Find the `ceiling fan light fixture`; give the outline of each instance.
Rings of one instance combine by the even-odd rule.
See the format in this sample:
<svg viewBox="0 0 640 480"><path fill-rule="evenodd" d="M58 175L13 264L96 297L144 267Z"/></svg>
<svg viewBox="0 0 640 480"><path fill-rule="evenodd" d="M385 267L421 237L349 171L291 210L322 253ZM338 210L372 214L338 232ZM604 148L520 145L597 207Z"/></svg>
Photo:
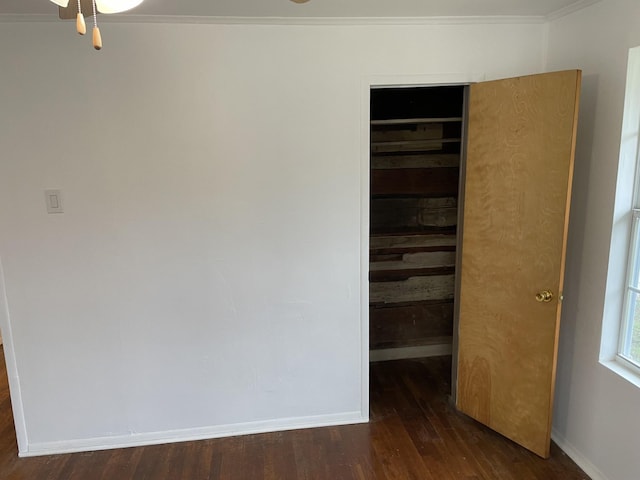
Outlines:
<svg viewBox="0 0 640 480"><path fill-rule="evenodd" d="M106 14L110 14L123 12L131 9L141 4L143 0L96 0L97 9L101 13ZM57 0L60 1L65 1L63 0Z"/></svg>
<svg viewBox="0 0 640 480"><path fill-rule="evenodd" d="M93 20L93 36L92 34L93 45L96 50L102 49L102 39L100 30L98 26L97 13L110 14L123 12L133 8L141 4L144 0L76 0L70 5L70 0L49 0L59 6L59 15L61 19L70 19L75 15L77 32L83 36L86 32L85 15L89 16L90 9ZM77 8L73 3L77 2Z"/></svg>

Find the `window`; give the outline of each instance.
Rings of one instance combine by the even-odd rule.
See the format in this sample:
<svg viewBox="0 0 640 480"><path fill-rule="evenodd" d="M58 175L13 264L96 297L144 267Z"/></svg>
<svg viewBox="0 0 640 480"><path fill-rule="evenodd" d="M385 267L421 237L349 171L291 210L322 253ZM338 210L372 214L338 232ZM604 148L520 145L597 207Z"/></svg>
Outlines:
<svg viewBox="0 0 640 480"><path fill-rule="evenodd" d="M627 282L621 326L618 353L619 360L640 371L640 208L634 208L632 214L632 231L627 272ZM635 200L636 207L640 196L636 185ZM636 169L636 178L638 175L638 169Z"/></svg>
<svg viewBox="0 0 640 480"><path fill-rule="evenodd" d="M640 388L640 47L630 48L629 54L617 178L606 289L605 294L600 355L600 362L606 367Z"/></svg>
<svg viewBox="0 0 640 480"><path fill-rule="evenodd" d="M600 360L607 366L640 387L640 47L630 48L628 65L619 162L609 267Z"/></svg>

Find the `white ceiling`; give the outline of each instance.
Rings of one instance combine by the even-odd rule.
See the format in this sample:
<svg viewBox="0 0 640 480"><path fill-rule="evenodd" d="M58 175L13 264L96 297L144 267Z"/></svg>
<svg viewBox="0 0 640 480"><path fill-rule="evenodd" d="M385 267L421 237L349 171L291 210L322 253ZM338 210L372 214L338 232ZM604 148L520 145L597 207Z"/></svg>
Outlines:
<svg viewBox="0 0 640 480"><path fill-rule="evenodd" d="M595 2L591 0L311 0L305 4L297 4L287 0L145 0L143 4L129 13L141 15L196 16L279 17L418 17L441 16L495 16L499 15L530 16L547 16L567 7L587 5ZM57 7L48 0L0 0L0 14L57 14Z"/></svg>

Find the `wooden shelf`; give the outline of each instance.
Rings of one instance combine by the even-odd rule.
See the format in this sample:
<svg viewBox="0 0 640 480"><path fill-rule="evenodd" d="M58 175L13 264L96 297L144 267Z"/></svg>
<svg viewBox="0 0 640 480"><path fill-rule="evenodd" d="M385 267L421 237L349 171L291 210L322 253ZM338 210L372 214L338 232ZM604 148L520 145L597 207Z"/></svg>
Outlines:
<svg viewBox="0 0 640 480"><path fill-rule="evenodd" d="M379 226L371 227L370 236L373 237L381 236L406 235L423 235L446 234L456 230L455 225L448 225L446 226L417 226L397 227L389 228L391 227Z"/></svg>
<svg viewBox="0 0 640 480"><path fill-rule="evenodd" d="M370 248L370 267L369 278L370 282L392 282L405 281L412 277L446 275L455 273L456 253L456 240L455 235L418 235L416 236L377 237L372 238Z"/></svg>
<svg viewBox="0 0 640 480"><path fill-rule="evenodd" d="M446 154L406 152L387 152L385 153L375 153L371 155L370 164L372 170L391 169L422 168L457 168L460 164L460 154Z"/></svg>
<svg viewBox="0 0 640 480"><path fill-rule="evenodd" d="M430 146L451 143L460 143L462 138L440 138L438 139L407 140L399 141L389 141L371 142L371 147L392 147L415 146L419 145L424 146Z"/></svg>
<svg viewBox="0 0 640 480"><path fill-rule="evenodd" d="M427 268L415 268L400 270L381 270L377 271L371 270L369 274L369 279L370 283L399 282L403 282L415 277L420 277L441 276L455 274L455 265Z"/></svg>
<svg viewBox="0 0 640 480"><path fill-rule="evenodd" d="M454 293L454 273L448 274L411 277L402 281L380 282L370 282L370 306L378 304L389 304L426 301L443 300L449 300L453 299Z"/></svg>
<svg viewBox="0 0 640 480"><path fill-rule="evenodd" d="M457 241L455 232L449 232L445 233L404 235L399 234L393 235L379 235L370 237L370 255L387 255L424 252L443 251L451 251L455 250Z"/></svg>
<svg viewBox="0 0 640 480"><path fill-rule="evenodd" d="M371 120L371 125L374 126L407 125L412 124L443 123L454 122L460 122L464 119L461 117L444 117L440 118L416 118L398 119L376 120Z"/></svg>
<svg viewBox="0 0 640 480"><path fill-rule="evenodd" d="M411 329L404 328L404 332L398 333L392 330L370 333L370 349L374 358L377 351L388 351L392 349L402 349L408 347L422 347L436 345L451 345L452 341L453 326L451 324L451 328L447 328L447 335L437 336L430 336L428 330L424 332L417 328ZM412 331L414 338L407 337L407 331ZM400 326L405 328L405 325Z"/></svg>

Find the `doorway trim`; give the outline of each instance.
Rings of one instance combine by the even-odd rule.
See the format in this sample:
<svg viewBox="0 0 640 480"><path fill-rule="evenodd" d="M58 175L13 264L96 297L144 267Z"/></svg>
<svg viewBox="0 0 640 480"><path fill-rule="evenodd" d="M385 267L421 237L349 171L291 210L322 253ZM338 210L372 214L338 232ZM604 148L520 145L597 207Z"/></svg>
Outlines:
<svg viewBox="0 0 640 480"><path fill-rule="evenodd" d="M369 278L370 192L370 108L371 90L381 88L403 88L453 86L462 86L467 85L485 80L485 73L462 73L422 74L373 75L363 76L361 83L361 111L360 132L361 150L360 177L361 206L360 221L360 294L361 368L361 410L363 419L369 419ZM456 335L454 331L454 345L453 356L455 357Z"/></svg>
<svg viewBox="0 0 640 480"><path fill-rule="evenodd" d="M16 357L15 352L7 298L4 277L4 272L2 264L2 260L0 257L0 325L2 328L4 352L13 415L18 447L18 454L22 455L28 451L28 441L25 417Z"/></svg>

